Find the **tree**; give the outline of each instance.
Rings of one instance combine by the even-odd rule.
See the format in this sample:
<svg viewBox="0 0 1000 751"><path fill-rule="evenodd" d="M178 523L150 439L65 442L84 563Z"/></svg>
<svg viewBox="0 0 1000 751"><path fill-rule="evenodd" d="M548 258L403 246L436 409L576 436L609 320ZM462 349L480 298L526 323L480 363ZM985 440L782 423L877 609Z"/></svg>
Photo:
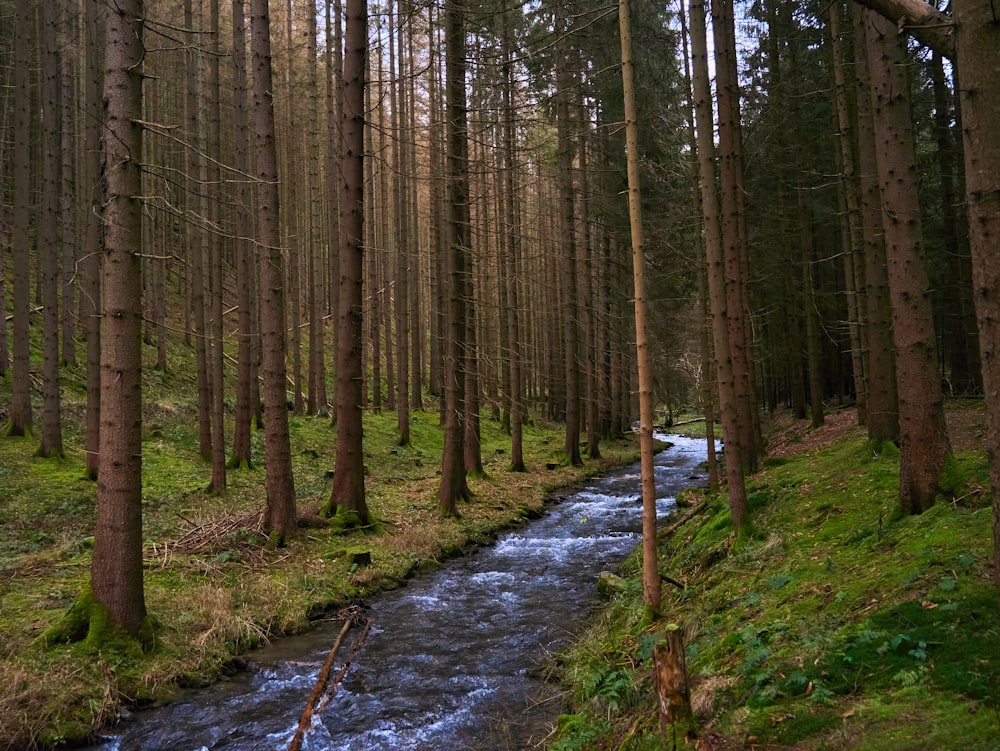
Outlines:
<svg viewBox="0 0 1000 751"><path fill-rule="evenodd" d="M733 371L734 365L730 352L730 333L727 311L726 279L720 225L720 207L715 185L712 103L709 85L704 3L700 0L690 2L690 21L693 100L695 108L704 233L708 271L708 285L719 399L725 445L727 491L734 530L738 535L750 519L743 472L742 443L736 403L737 395Z"/></svg>
<svg viewBox="0 0 1000 751"><path fill-rule="evenodd" d="M862 245L867 355L865 366L867 389L868 439L875 446L899 440L899 418L895 355L893 350L892 317L888 284L885 242L881 222L881 201L876 169L874 130L868 59L865 49L865 16L860 7L852 5L852 27L854 32L857 123L859 197Z"/></svg>
<svg viewBox="0 0 1000 751"><path fill-rule="evenodd" d="M465 8L464 0L447 0L445 7L446 78L445 82L446 117L447 233L447 305L444 347L445 433L438 501L441 513L447 516L458 516L457 501L471 498L465 474L464 451L465 420L464 411L466 372L466 361L463 353L466 327L466 276L468 272L469 222L468 150L467 135Z"/></svg>
<svg viewBox="0 0 1000 751"><path fill-rule="evenodd" d="M208 335L207 362L210 385L211 447L212 471L209 489L214 494L224 494L226 486L225 407L223 297L224 263L221 234L210 230L206 233L208 246L208 277L210 284L208 299ZM207 152L212 155L221 155L221 99L220 62L221 58L220 23L220 0L209 0L209 23L210 41L206 92L207 98L208 129ZM208 184L206 188L209 199L209 210L207 219L212 227L221 225L222 204L226 198L222 189L222 176L218 157L208 160Z"/></svg>
<svg viewBox="0 0 1000 751"><path fill-rule="evenodd" d="M60 403L59 354L59 315L58 298L60 286L60 256L58 238L60 195L61 139L59 37L59 5L55 2L42 3L42 70L41 83L42 117L41 150L42 199L36 227L36 243L41 257L43 320L43 393L41 442L36 454L43 457L62 456L63 446ZM66 222L71 221L71 214L62 218Z"/></svg>
<svg viewBox="0 0 1000 751"><path fill-rule="evenodd" d="M566 10L561 1L556 3L556 50L555 54L557 150L559 188L561 257L562 262L561 285L565 298L565 304L561 306L564 333L565 423L566 428L563 451L569 463L576 467L582 465L580 450L581 420L578 295L577 290L577 267L576 188L573 166L575 148L571 134L574 126L581 127L579 123L572 123L570 102L574 80L570 69L569 38L570 28ZM618 9L620 13L627 12L627 7ZM633 234L633 254L635 240Z"/></svg>
<svg viewBox="0 0 1000 751"><path fill-rule="evenodd" d="M102 223L88 220L85 224L83 252L81 260L81 288L80 301L81 317L86 338L86 384L87 398L85 419L86 429L86 477L96 481L100 458L101 405L101 329ZM106 26L102 21L103 3L87 3L85 13L86 39L85 47L87 56L85 81L84 154L82 177L84 184L85 207L88 217L104 204L103 183L100 179L102 158L101 149L102 76Z"/></svg>
<svg viewBox="0 0 1000 751"><path fill-rule="evenodd" d="M995 583L1000 594L1000 358L996 353L1000 315L1000 265L996 260L995 239L1000 233L1000 190L996 184L1000 172L1000 140L996 133L1000 117L1000 30L993 7L988 0L959 0L954 6L956 25L951 24L948 16L918 0L864 0L863 4L874 8L898 24L903 25L921 41L956 61L963 81L961 104L963 113L966 186L965 191L973 269L973 280L987 416L987 452L989 457L993 514Z"/></svg>
<svg viewBox="0 0 1000 751"><path fill-rule="evenodd" d="M233 66L233 99L234 146L233 163L236 183L233 206L233 252L237 268L238 323L237 377L233 437L233 450L229 462L229 467L252 466L251 450L252 390L255 386L251 375L255 336L253 308L253 255L249 239L253 231L253 222L250 212L251 195L248 180L250 166L247 93L246 56L246 37L244 0L232 0Z"/></svg>
<svg viewBox="0 0 1000 751"><path fill-rule="evenodd" d="M103 311L101 322L101 468L98 480L95 531L90 583L95 603L90 615L90 639L101 640L106 623L101 610L115 627L134 637L147 626L143 584L142 545L142 431L141 326L142 322L141 241L142 213L141 199L142 91L144 49L143 36L144 9L142 0L121 0L107 9L105 81L104 159L107 201L104 208Z"/></svg>
<svg viewBox="0 0 1000 751"><path fill-rule="evenodd" d="M930 298L930 285L922 253L922 236L912 124L905 67L905 41L888 21L873 14L865 29L872 89L877 166L882 202L882 224L885 236L899 400L900 439L900 500L905 510L914 515L931 508L941 490L941 477L951 453L944 416L943 400L937 368L937 347Z"/></svg>
<svg viewBox="0 0 1000 751"><path fill-rule="evenodd" d="M28 65L14 65L14 155L13 174L14 178L12 256L14 270L13 287L13 336L11 381L12 397L6 431L9 436L24 436L32 430L29 323L30 307L29 255L31 212L31 179L30 116L31 98ZM15 6L17 28L23 32L14 35L14 60L27 61L31 54L32 30L35 26L31 4L26 0L18 0Z"/></svg>
<svg viewBox="0 0 1000 751"><path fill-rule="evenodd" d="M657 542L656 495L653 447L653 411L651 385L652 377L646 330L646 307L645 260L643 246L642 209L639 170L638 131L636 119L629 1L619 0L619 14L628 165L628 187L633 269L636 346L639 382L640 418L639 432L641 461L643 601L645 611L651 616L658 614L660 603L660 578L657 560Z"/></svg>
<svg viewBox="0 0 1000 751"><path fill-rule="evenodd" d="M996 252L996 239L1000 234L1000 142L997 131L1000 120L1000 26L997 22L995 8L986 0L956 0L953 7L958 24L957 61L962 81L961 100L965 162L967 210L972 258L973 287L979 330L979 338L987 412L987 429L986 444L989 460L993 509L994 577L1000 595L1000 351L1000 265Z"/></svg>
<svg viewBox="0 0 1000 751"><path fill-rule="evenodd" d="M285 286L283 258L278 227L279 201L271 61L270 24L267 0L251 0L251 50L253 77L257 196L257 244L260 261L259 277L261 292L260 306L265 443L266 497L265 530L276 536L278 544L283 544L296 530L296 502L291 460L286 391L285 338Z"/></svg>
<svg viewBox="0 0 1000 751"><path fill-rule="evenodd" d="M345 20L344 45L342 145L341 158L340 240L339 257L340 281L337 326L339 330L335 388L337 433L335 473L328 514L340 509L354 513L362 524L368 524L369 517L365 494L362 424L363 281L364 241L364 140L367 40L367 6L365 0L347 0L344 7Z"/></svg>

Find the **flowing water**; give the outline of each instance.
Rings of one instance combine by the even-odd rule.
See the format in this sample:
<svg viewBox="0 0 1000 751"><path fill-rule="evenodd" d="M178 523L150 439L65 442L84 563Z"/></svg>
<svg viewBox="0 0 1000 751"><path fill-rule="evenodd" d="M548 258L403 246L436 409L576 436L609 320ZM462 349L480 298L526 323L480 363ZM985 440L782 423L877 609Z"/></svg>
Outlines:
<svg viewBox="0 0 1000 751"><path fill-rule="evenodd" d="M564 705L554 687L544 682L545 655L564 646L578 633L597 602L595 583L598 573L619 563L640 542L641 514L639 465L634 465L593 483L549 508L544 516L468 556L447 562L440 570L414 577L404 587L376 596L365 607L373 622L361 649L325 707L315 715L302 747L307 751L523 749L539 747ZM282 639L250 655L250 669L233 679L189 694L164 707L134 714L103 738L93 751L266 751L286 749L341 624L322 624L306 635ZM670 513L679 490L703 483L704 441L675 436L658 436L674 445L655 456L659 515ZM351 629L330 675L340 671L358 629Z"/></svg>

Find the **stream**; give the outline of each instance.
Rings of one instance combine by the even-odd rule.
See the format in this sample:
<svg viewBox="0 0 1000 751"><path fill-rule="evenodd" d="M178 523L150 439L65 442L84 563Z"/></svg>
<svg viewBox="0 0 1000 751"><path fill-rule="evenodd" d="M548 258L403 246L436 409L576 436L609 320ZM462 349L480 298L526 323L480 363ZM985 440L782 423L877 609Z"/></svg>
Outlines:
<svg viewBox="0 0 1000 751"><path fill-rule="evenodd" d="M547 655L566 646L581 629L597 604L596 579L600 571L614 567L640 543L641 513L639 464L590 482L589 486L548 507L545 515L468 556L448 561L440 569L413 577L403 587L371 597L364 610L373 621L359 653L323 710L316 713L302 746L305 751L436 751L526 749L540 746L564 706L556 687L545 683L544 666ZM103 735L91 751L283 751L287 748L323 663L342 625L324 622L305 635L283 638L249 655L249 670L215 686L188 692L166 706L134 713ZM673 445L655 456L659 516L674 509L674 495L687 487L704 484L705 440L658 434ZM337 675L360 630L355 626L346 637L330 675Z"/></svg>

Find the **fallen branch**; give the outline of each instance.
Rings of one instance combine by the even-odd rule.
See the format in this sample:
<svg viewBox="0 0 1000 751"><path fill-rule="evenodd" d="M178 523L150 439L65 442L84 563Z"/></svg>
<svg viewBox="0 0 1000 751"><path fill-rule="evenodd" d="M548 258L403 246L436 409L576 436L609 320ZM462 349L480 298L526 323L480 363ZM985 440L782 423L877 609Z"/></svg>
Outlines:
<svg viewBox="0 0 1000 751"><path fill-rule="evenodd" d="M347 618L325 662L318 675L316 684L310 696L295 733L288 747L288 751L300 751L301 745L306 728L310 726L315 706L323 693L335 658L344 637L353 622Z"/></svg>
<svg viewBox="0 0 1000 751"><path fill-rule="evenodd" d="M681 526L707 507L707 504L703 502L692 507L682 516L675 522L668 527L660 531L657 536L660 541L669 537Z"/></svg>

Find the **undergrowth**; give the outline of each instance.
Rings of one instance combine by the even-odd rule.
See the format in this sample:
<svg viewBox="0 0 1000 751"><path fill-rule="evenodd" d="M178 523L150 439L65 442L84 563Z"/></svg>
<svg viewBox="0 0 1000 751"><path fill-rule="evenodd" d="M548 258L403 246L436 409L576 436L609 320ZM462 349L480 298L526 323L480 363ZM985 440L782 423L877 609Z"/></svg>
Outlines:
<svg viewBox="0 0 1000 751"><path fill-rule="evenodd" d="M984 450L958 452L950 469L953 495L919 517L904 516L897 508L898 452L873 452L859 429L834 444L766 462L764 470L748 479L748 494L754 520L754 535L734 543L725 496L704 496L702 511L660 545L660 571L685 586L663 589L662 621L645 628L637 558L631 558L623 573L633 583L612 600L590 631L562 658L563 676L574 697L576 712L561 719L553 748L624 749L669 748L674 739L661 740L648 644L669 620L684 628L689 683L702 749L794 748L798 751L827 749L999 751L1000 742L1000 632L997 602L989 565L991 516Z"/></svg>

